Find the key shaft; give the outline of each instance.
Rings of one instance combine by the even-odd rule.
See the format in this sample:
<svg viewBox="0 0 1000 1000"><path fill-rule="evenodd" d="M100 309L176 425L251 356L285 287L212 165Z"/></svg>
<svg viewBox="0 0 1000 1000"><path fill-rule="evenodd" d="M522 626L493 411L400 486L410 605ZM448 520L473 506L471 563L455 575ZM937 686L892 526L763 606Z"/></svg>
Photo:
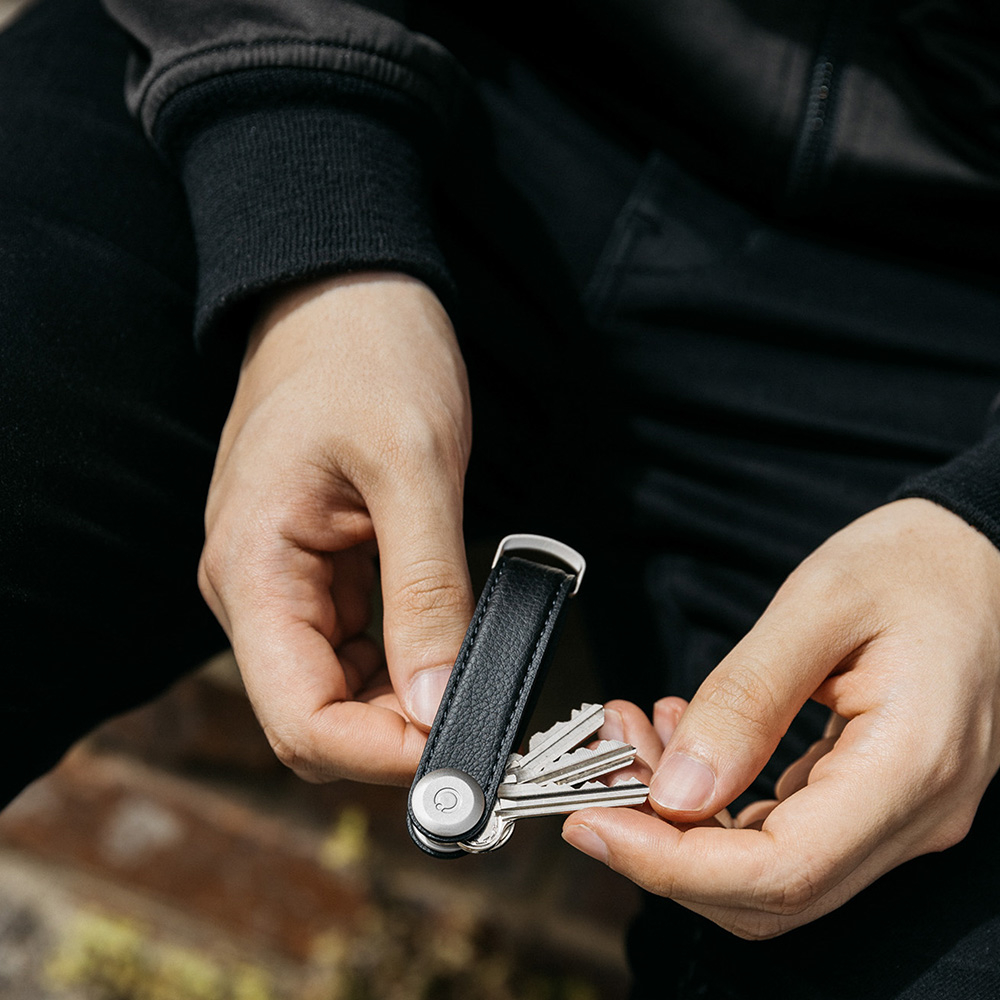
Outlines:
<svg viewBox="0 0 1000 1000"><path fill-rule="evenodd" d="M515 783L510 785L502 785L497 804L497 813L501 819L511 821L531 816L555 815L572 812L584 808L617 805L634 805L644 803L648 795L648 786L637 780L632 780L611 786L604 785L599 782L589 782L578 788L564 785L560 786Z"/></svg>
<svg viewBox="0 0 1000 1000"><path fill-rule="evenodd" d="M581 748L564 755L553 762L545 772L535 779L535 783L571 785L596 778L630 765L634 760L637 752L635 748L623 741L601 741L594 748Z"/></svg>
<svg viewBox="0 0 1000 1000"><path fill-rule="evenodd" d="M460 844L461 848L470 853L486 853L503 846L512 834L517 819L533 816L557 815L592 807L639 805L646 801L649 787L636 780L613 786L606 786L594 781L577 790L568 786L531 785L521 786L511 781L501 785L501 795L509 792L518 797L513 799L499 798L486 827L478 837Z"/></svg>

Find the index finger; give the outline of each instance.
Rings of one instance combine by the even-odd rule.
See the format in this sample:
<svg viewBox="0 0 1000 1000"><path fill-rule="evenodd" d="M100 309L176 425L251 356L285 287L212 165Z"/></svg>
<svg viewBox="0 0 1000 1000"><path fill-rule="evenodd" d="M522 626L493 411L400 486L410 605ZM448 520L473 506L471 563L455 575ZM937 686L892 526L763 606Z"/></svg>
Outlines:
<svg viewBox="0 0 1000 1000"><path fill-rule="evenodd" d="M265 645L245 635L235 650L243 669L247 692L277 758L308 781L324 781L341 778L377 783L407 785L416 769L426 736L399 712L385 705L351 700L343 666L327 639L307 621L288 619L269 628Z"/></svg>

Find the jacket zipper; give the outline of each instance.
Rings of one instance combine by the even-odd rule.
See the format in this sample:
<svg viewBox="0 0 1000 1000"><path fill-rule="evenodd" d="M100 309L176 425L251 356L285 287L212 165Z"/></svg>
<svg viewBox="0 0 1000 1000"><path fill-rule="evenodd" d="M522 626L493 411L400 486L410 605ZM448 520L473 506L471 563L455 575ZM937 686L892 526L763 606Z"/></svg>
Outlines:
<svg viewBox="0 0 1000 1000"><path fill-rule="evenodd" d="M832 4L826 28L814 62L789 165L783 201L785 209L792 215L807 215L814 209L822 193L832 160L832 144L836 123L836 110L842 71L858 19L855 15L855 5L848 0Z"/></svg>

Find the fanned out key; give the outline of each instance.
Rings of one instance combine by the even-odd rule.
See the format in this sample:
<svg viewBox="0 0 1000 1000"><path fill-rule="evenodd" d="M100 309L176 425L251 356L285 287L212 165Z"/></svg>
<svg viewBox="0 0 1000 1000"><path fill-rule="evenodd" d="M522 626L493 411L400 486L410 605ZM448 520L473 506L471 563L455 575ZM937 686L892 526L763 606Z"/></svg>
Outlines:
<svg viewBox="0 0 1000 1000"><path fill-rule="evenodd" d="M584 808L643 804L648 796L648 787L636 779L608 786L592 780L632 764L637 749L620 741L605 740L592 748L576 747L599 729L604 721L603 705L586 704L573 711L569 719L531 737L526 755L512 754L508 762L506 776L500 786L498 798L485 828L476 838L459 843L462 849L471 853L483 853L497 849L509 839L516 820L524 817L563 814Z"/></svg>
<svg viewBox="0 0 1000 1000"><path fill-rule="evenodd" d="M581 747L562 756L553 762L541 776L546 784L573 785L607 774L633 763L637 750L630 745L620 741L609 740L601 742L591 749Z"/></svg>
<svg viewBox="0 0 1000 1000"><path fill-rule="evenodd" d="M573 711L569 720L557 723L548 729L531 737L528 744L528 752L517 760L508 764L508 771L514 774L517 781L529 781L545 774L548 767L555 760L593 734L604 724L604 706L597 704L585 704Z"/></svg>

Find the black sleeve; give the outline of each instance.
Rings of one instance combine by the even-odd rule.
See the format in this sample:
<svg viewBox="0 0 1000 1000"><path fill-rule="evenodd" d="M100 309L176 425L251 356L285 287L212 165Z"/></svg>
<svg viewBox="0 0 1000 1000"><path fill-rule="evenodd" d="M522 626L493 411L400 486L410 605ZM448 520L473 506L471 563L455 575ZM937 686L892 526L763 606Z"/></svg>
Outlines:
<svg viewBox="0 0 1000 1000"><path fill-rule="evenodd" d="M461 70L441 46L395 19L397 3L384 2L378 10L336 0L130 0L104 0L108 11L134 39L134 51L126 87L127 102L155 146L177 167L186 191L200 260L196 332L202 344L244 325L242 315L264 290L309 278L367 268L400 270L422 279L447 301L451 289L448 271L436 244L426 195L429 167L460 102L465 83Z"/></svg>
<svg viewBox="0 0 1000 1000"><path fill-rule="evenodd" d="M902 484L891 499L918 497L931 500L959 515L989 538L1000 549L1000 421L994 420L989 432L979 444L960 454L944 465L911 478Z"/></svg>

